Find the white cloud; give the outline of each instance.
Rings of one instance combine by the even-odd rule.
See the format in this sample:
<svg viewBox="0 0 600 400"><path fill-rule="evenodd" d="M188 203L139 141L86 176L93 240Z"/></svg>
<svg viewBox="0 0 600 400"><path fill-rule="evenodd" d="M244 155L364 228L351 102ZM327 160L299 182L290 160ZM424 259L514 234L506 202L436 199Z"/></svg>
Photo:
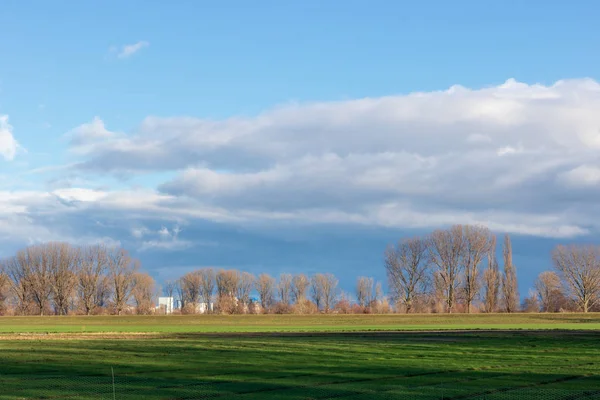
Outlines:
<svg viewBox="0 0 600 400"><path fill-rule="evenodd" d="M150 232L148 228L144 227L135 227L131 229L131 234L134 238L139 239L140 239Z"/></svg>
<svg viewBox="0 0 600 400"><path fill-rule="evenodd" d="M524 151L523 147L520 145L516 147L511 146L509 145L510 146L505 146L496 150L496 152L498 156L502 156L516 154L520 153Z"/></svg>
<svg viewBox="0 0 600 400"><path fill-rule="evenodd" d="M69 142L72 151L79 153L85 153L93 149L97 146L112 139L116 139L121 135L107 130L103 121L99 117L95 117L91 122L83 124L72 130L65 135Z"/></svg>
<svg viewBox="0 0 600 400"><path fill-rule="evenodd" d="M13 127L9 124L7 115L0 115L0 154L5 160L10 161L14 159L19 148L19 144L15 139L13 135Z"/></svg>
<svg viewBox="0 0 600 400"><path fill-rule="evenodd" d="M117 50L118 52L117 57L122 58L127 58L138 52L144 48L150 46L149 42L145 41L139 41L139 42L132 44L122 46L118 49L113 47L111 50Z"/></svg>
<svg viewBox="0 0 600 400"><path fill-rule="evenodd" d="M577 236L600 229L600 220L588 217L597 213L586 191L600 181L600 174L595 168L600 151L600 85L593 80L560 81L551 86L529 85L511 80L499 86L476 90L455 86L445 91L343 101L284 105L253 117L216 120L147 117L131 135L110 131L99 118L70 132L71 144L80 159L75 168L81 173L149 174L173 170L178 176L158 186L158 190L109 192L86 203L80 199L92 193L77 193L78 206L151 214L173 219L199 219L236 224L291 222L299 224L353 224L402 228L426 228L462 222L484 223L494 229L539 236L564 237ZM143 234L147 247L168 246L174 229L166 226L159 232ZM560 196L576 180L581 190L566 199Z"/></svg>
<svg viewBox="0 0 600 400"><path fill-rule="evenodd" d="M150 240L148 241L144 241L139 248L139 251L145 251L153 249L156 250L161 250L172 251L183 250L191 247L194 244L190 241L184 240L172 240L168 241L162 240Z"/></svg>
<svg viewBox="0 0 600 400"><path fill-rule="evenodd" d="M97 201L101 199L107 195L106 193L101 191L83 188L67 188L63 189L57 189L52 193L64 201L71 202L93 202Z"/></svg>
<svg viewBox="0 0 600 400"><path fill-rule="evenodd" d="M188 240L179 239L179 233L181 232L181 228L176 224L170 231L166 226L162 226L156 233L158 237L157 239L143 241L140 247L140 251L144 251L152 249L167 250L172 251L185 249L194 245L194 243Z"/></svg>
<svg viewBox="0 0 600 400"><path fill-rule="evenodd" d="M566 185L578 187L599 187L600 183L600 167L592 165L581 165L563 173L559 175L558 179L566 184Z"/></svg>

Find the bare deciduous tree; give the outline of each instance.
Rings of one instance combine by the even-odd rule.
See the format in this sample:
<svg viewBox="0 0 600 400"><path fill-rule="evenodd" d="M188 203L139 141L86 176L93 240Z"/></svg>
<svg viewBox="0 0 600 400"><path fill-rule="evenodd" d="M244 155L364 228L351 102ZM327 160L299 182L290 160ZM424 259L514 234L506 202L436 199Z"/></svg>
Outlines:
<svg viewBox="0 0 600 400"><path fill-rule="evenodd" d="M186 305L186 312L196 313L198 309L198 305L200 301L201 288L202 284L202 277L201 272L197 270L185 274L181 279L181 284L184 301Z"/></svg>
<svg viewBox="0 0 600 400"><path fill-rule="evenodd" d="M220 312L230 314L235 312L238 308L236 302L236 296L238 292L239 280L239 272L235 270L220 270L216 273L217 303Z"/></svg>
<svg viewBox="0 0 600 400"><path fill-rule="evenodd" d="M496 253L496 238L493 234L491 238L490 249L487 256L488 262L487 268L483 274L483 303L485 312L490 313L495 312L498 307L498 300L500 289L501 278Z"/></svg>
<svg viewBox="0 0 600 400"><path fill-rule="evenodd" d="M447 312L451 313L454 309L456 298L456 292L460 282L461 262L462 257L465 246L464 240L463 229L462 225L456 225L447 230L437 230L432 233L429 240L429 254L432 264L438 268L439 272L438 277L443 284L443 289Z"/></svg>
<svg viewBox="0 0 600 400"><path fill-rule="evenodd" d="M52 282L51 261L49 253L42 244L28 247L24 250L17 253L17 257L22 268L25 271L23 275L31 294L33 300L38 310L38 315L44 315L48 308L50 301L50 297L52 293Z"/></svg>
<svg viewBox="0 0 600 400"><path fill-rule="evenodd" d="M256 281L256 289L258 293L262 309L266 311L272 306L273 302L273 296L275 281L270 275L262 273L264 274L260 274Z"/></svg>
<svg viewBox="0 0 600 400"><path fill-rule="evenodd" d="M375 286L375 292L373 301L377 303L382 301L385 300L385 296L383 291L381 282L377 282Z"/></svg>
<svg viewBox="0 0 600 400"><path fill-rule="evenodd" d="M0 315L4 314L6 310L6 301L9 295L10 289L10 280L8 276L4 270L4 266L0 263Z"/></svg>
<svg viewBox="0 0 600 400"><path fill-rule="evenodd" d="M374 279L369 277L360 277L357 279L356 290L356 295L358 304L362 307L365 308L370 306L373 300L374 294Z"/></svg>
<svg viewBox="0 0 600 400"><path fill-rule="evenodd" d="M445 281L442 277L442 273L439 269L435 269L432 274L432 285L431 296L432 308L433 312L438 313L443 313L446 309L446 285Z"/></svg>
<svg viewBox="0 0 600 400"><path fill-rule="evenodd" d="M107 267L107 249L101 245L97 245L84 248L79 251L79 268L76 279L77 286L77 290L82 307L85 314L89 315L93 313L97 306L101 306L102 301L106 297L98 295L104 293L103 277Z"/></svg>
<svg viewBox="0 0 600 400"><path fill-rule="evenodd" d="M219 270L216 275L217 293L218 297L230 296L234 296L237 292L238 280L237 271L229 270Z"/></svg>
<svg viewBox="0 0 600 400"><path fill-rule="evenodd" d="M102 308L107 308L111 294L111 278L107 275L101 277L99 281L96 289L95 298L95 303L97 307Z"/></svg>
<svg viewBox="0 0 600 400"><path fill-rule="evenodd" d="M314 301L318 308L322 308L327 313L330 311L335 303L338 296L338 281L335 276L329 273L324 274L318 273L313 276L311 283L311 291Z"/></svg>
<svg viewBox="0 0 600 400"><path fill-rule="evenodd" d="M489 253L491 245L491 234L488 228L480 226L467 225L463 227L464 245L463 258L463 267L465 276L463 289L467 312L470 313L473 302L478 295L481 289L481 279L479 266L483 260Z"/></svg>
<svg viewBox="0 0 600 400"><path fill-rule="evenodd" d="M289 305L291 300L292 288L292 274L280 274L279 280L277 284L277 289L279 301L285 305Z"/></svg>
<svg viewBox="0 0 600 400"><path fill-rule="evenodd" d="M174 295L176 291L177 284L174 280L169 280L165 282L163 289L163 293L164 293L166 297L173 298Z"/></svg>
<svg viewBox="0 0 600 400"><path fill-rule="evenodd" d="M56 314L63 315L68 314L69 308L69 302L73 295L77 284L77 275L79 264L79 249L73 248L66 243L50 243L45 245L45 249L49 254L52 291L52 297Z"/></svg>
<svg viewBox="0 0 600 400"><path fill-rule="evenodd" d="M185 285L182 278L179 278L175 283L175 291L178 297L179 302L179 306L181 310L185 309L186 305L186 302Z"/></svg>
<svg viewBox="0 0 600 400"><path fill-rule="evenodd" d="M414 301L418 294L424 293L429 265L428 250L428 245L427 241L420 238L411 238L399 242L395 247L390 246L386 249L384 261L388 279L388 284L395 300L401 302L408 314L412 311Z"/></svg>
<svg viewBox="0 0 600 400"><path fill-rule="evenodd" d="M539 274L535 282L535 287L539 301L541 310L543 312L553 312L557 311L563 297L560 277L554 272L550 271L546 271Z"/></svg>
<svg viewBox="0 0 600 400"><path fill-rule="evenodd" d="M134 300L136 308L136 313L142 315L147 315L151 313L153 308L154 308L156 288L154 279L146 273L139 272L135 272L132 277L133 283L132 296Z"/></svg>
<svg viewBox="0 0 600 400"><path fill-rule="evenodd" d="M510 313L518 311L519 307L519 298L518 285L515 267L512 260L512 247L510 238L507 233L504 238L503 250L504 262L504 270L502 284L503 305L506 312Z"/></svg>
<svg viewBox="0 0 600 400"><path fill-rule="evenodd" d="M4 261L4 270L9 279L11 290L16 301L16 314L25 315L29 313L31 303L30 298L31 298L29 286L27 281L25 278L26 269L21 263L22 260L17 255Z"/></svg>
<svg viewBox="0 0 600 400"><path fill-rule="evenodd" d="M208 313L212 312L211 303L215 288L215 271L211 268L205 268L200 270L201 281L200 288L200 297L202 301L205 305L205 312Z"/></svg>
<svg viewBox="0 0 600 400"><path fill-rule="evenodd" d="M113 307L116 314L120 316L132 294L134 283L134 274L139 268L139 262L131 258L126 250L119 248L112 248L107 253L107 267L108 275L111 287Z"/></svg>
<svg viewBox="0 0 600 400"><path fill-rule="evenodd" d="M587 313L591 307L598 303L600 296L600 247L589 245L573 245L567 246L559 245L552 251L552 257L555 268L565 282L567 291L575 300L582 311Z"/></svg>
<svg viewBox="0 0 600 400"><path fill-rule="evenodd" d="M301 302L306 299L306 293L310 283L309 279L303 274L298 274L293 277L292 282L292 292L293 300L295 304L299 304Z"/></svg>
<svg viewBox="0 0 600 400"><path fill-rule="evenodd" d="M534 290L530 290L528 295L524 300L521 306L521 310L524 312L532 313L536 313L540 311L540 306L537 294Z"/></svg>

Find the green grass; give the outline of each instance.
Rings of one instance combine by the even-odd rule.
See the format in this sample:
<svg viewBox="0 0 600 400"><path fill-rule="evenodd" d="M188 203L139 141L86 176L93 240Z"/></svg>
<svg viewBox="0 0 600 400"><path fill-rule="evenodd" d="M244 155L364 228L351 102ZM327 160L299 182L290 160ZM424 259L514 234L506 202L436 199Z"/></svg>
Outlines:
<svg viewBox="0 0 600 400"><path fill-rule="evenodd" d="M0 317L0 333L84 333L107 332L172 333L188 333L201 332L210 333L233 332L333 332L358 331L423 330L478 329L551 329L600 330L600 314L481 314L467 315L463 314L443 315L406 315L391 314L387 315L255 315L221 316L202 315L192 316L128 316L116 317L112 316L36 317Z"/></svg>
<svg viewBox="0 0 600 400"><path fill-rule="evenodd" d="M569 399L600 398L600 333L590 329L599 324L600 316L596 315L355 316L334 316L132 317L0 318L0 377L0 399L60 398L83 399L113 398L111 368L115 374L115 399L203 399L288 400L333 398L346 400L413 399ZM459 329L520 328L514 331L430 332L392 332L388 330L435 328ZM561 330L526 331L526 328L554 327ZM138 336L126 332L158 332L152 335ZM24 334L46 332L63 332L56 335ZM389 332L365 332L371 329L385 329ZM122 336L100 332L124 332Z"/></svg>

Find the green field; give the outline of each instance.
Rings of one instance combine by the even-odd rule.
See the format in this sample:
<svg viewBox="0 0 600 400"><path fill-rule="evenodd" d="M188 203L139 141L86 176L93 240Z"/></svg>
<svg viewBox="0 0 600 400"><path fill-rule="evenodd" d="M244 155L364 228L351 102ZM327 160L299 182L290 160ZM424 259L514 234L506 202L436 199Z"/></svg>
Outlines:
<svg viewBox="0 0 600 400"><path fill-rule="evenodd" d="M400 314L376 315L239 315L225 316L217 315L177 316L122 316L24 317L0 317L0 333L93 333L97 332L150 333L212 333L235 332L327 332L425 330L488 329L553 329L600 330L600 314L500 314L404 315Z"/></svg>
<svg viewBox="0 0 600 400"><path fill-rule="evenodd" d="M15 318L0 318L0 399L44 398L107 399L337 399L353 400L384 399L600 399L600 331L595 331L600 323L600 315L535 315L370 316L218 316ZM469 332L448 331L452 329L482 329ZM411 330L435 329L439 332L416 332ZM111 368L116 378L113 387Z"/></svg>

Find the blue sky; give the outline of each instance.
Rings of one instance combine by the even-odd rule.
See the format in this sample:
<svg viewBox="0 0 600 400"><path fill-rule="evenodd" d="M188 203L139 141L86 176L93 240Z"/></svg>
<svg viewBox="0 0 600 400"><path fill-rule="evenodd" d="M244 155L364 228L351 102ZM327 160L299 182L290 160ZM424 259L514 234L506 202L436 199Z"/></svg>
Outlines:
<svg viewBox="0 0 600 400"><path fill-rule="evenodd" d="M127 1L84 2L4 1L0 7L0 225L4 256L23 245L48 240L119 243L130 249L159 280L198 266L209 265L270 272L335 271L349 292L357 275L384 277L381 255L386 243L455 223L484 223L499 233L512 233L523 293L530 287L536 274L549 265L549 251L555 243L598 239L597 198L599 193L600 107L598 3L594 1L508 1L492 3L477 1L311 1L199 2Z"/></svg>

